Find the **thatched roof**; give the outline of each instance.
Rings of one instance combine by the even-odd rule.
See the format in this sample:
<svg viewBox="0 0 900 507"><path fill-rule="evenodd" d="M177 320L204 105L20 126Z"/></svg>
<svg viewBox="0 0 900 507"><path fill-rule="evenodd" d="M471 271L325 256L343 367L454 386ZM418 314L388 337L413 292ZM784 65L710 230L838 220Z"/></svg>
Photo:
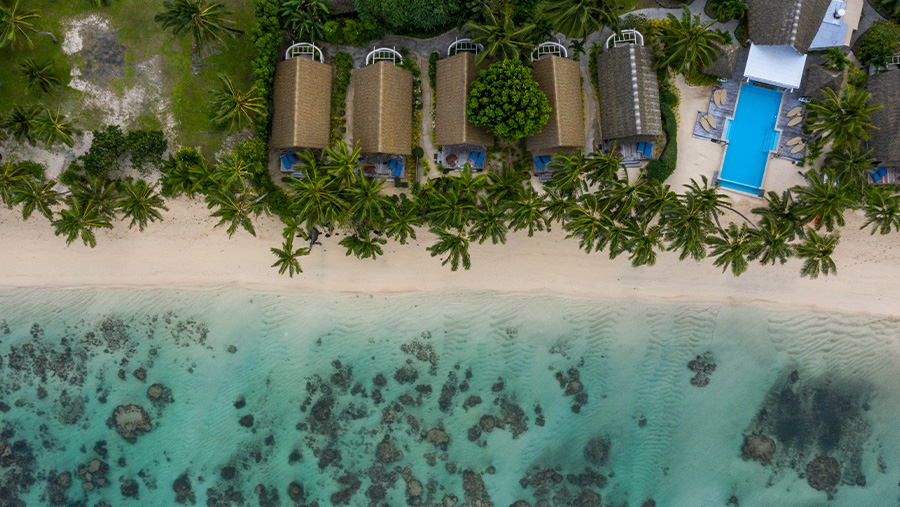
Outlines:
<svg viewBox="0 0 900 507"><path fill-rule="evenodd" d="M714 41L710 44L716 49L718 56L706 70L705 72L710 75L731 80L735 75L741 50L741 46L737 45L724 44Z"/></svg>
<svg viewBox="0 0 900 507"><path fill-rule="evenodd" d="M872 130L870 134L869 146L873 151L874 156L881 166L900 167L900 70L892 70L868 77L867 89L872 95L869 104L879 104L883 106L872 114L871 118L873 125L878 128Z"/></svg>
<svg viewBox="0 0 900 507"><path fill-rule="evenodd" d="M401 155L411 155L412 129L412 85L413 77L411 72L386 61L381 61L351 72L351 84L353 88L352 137L359 142L362 153L379 153Z"/></svg>
<svg viewBox="0 0 900 507"><path fill-rule="evenodd" d="M829 87L838 93L846 80L846 72L828 68L824 65L810 65L807 71L806 79L804 83L804 95L811 98L820 98L820 93Z"/></svg>
<svg viewBox="0 0 900 507"><path fill-rule="evenodd" d="M586 140L585 136L580 67L577 61L551 55L534 62L531 73L539 88L547 97L551 110L548 122L539 133L527 139L528 150L534 154L546 153L562 149L575 149L584 147Z"/></svg>
<svg viewBox="0 0 900 507"><path fill-rule="evenodd" d="M355 2L352 0L326 0L325 3L326 7L334 14L346 14L355 13L356 9Z"/></svg>
<svg viewBox="0 0 900 507"><path fill-rule="evenodd" d="M459 144L488 145L493 143L493 136L481 127L477 127L468 122L466 115L466 101L473 82L477 77L477 69L475 65L475 55L470 52L462 52L454 56L438 60L436 66L436 95L435 140L437 145L452 145Z"/></svg>
<svg viewBox="0 0 900 507"><path fill-rule="evenodd" d="M329 145L331 97L332 67L303 57L296 57L277 63L274 81L272 131L269 145L274 149L307 148L323 149Z"/></svg>
<svg viewBox="0 0 900 507"><path fill-rule="evenodd" d="M598 91L602 141L636 142L653 141L663 133L659 104L659 93L656 73L653 69L651 49L631 43L598 54Z"/></svg>
<svg viewBox="0 0 900 507"><path fill-rule="evenodd" d="M807 52L821 25L832 0L745 0L748 6L747 17L749 27L748 32L748 37L755 45L785 45L792 46L801 53Z"/></svg>

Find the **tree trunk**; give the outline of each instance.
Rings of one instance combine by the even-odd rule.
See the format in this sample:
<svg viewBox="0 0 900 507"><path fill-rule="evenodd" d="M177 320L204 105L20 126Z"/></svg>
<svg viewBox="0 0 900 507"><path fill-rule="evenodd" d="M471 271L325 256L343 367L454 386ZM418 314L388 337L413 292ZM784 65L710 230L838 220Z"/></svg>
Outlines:
<svg viewBox="0 0 900 507"><path fill-rule="evenodd" d="M50 32L35 32L40 35L44 35L48 36L52 38L54 44L59 44L59 42L57 38Z"/></svg>

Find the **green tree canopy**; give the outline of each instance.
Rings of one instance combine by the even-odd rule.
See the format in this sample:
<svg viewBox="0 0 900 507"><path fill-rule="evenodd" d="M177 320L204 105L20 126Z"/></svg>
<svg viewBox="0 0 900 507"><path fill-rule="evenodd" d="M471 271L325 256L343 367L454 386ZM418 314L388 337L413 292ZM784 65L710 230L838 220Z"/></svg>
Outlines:
<svg viewBox="0 0 900 507"><path fill-rule="evenodd" d="M544 17L554 29L570 38L585 39L590 33L600 30L605 24L617 29L618 17L625 9L624 3L617 0L557 0L549 3L543 12Z"/></svg>
<svg viewBox="0 0 900 507"><path fill-rule="evenodd" d="M460 16L467 2L463 0L355 0L355 7L362 18L385 24L394 31L406 32L423 30L428 31L455 24L460 20Z"/></svg>
<svg viewBox="0 0 900 507"><path fill-rule="evenodd" d="M857 56L863 64L884 68L900 48L900 25L894 22L881 20L876 22L860 37L858 48L855 52ZM900 0L894 0L900 6Z"/></svg>
<svg viewBox="0 0 900 507"><path fill-rule="evenodd" d="M548 121L551 109L546 97L532 78L529 69L518 60L504 60L493 64L487 69L481 71L479 77L473 84L472 92L468 95L466 114L472 124L483 127L505 141L514 142L524 137L537 134Z"/></svg>
<svg viewBox="0 0 900 507"><path fill-rule="evenodd" d="M717 53L711 42L726 43L724 35L710 29L713 21L703 23L699 15L693 16L687 7L683 6L683 13L680 19L672 14L668 14L668 23L662 25L659 39L664 45L664 57L659 64L686 74L706 68L713 62Z"/></svg>

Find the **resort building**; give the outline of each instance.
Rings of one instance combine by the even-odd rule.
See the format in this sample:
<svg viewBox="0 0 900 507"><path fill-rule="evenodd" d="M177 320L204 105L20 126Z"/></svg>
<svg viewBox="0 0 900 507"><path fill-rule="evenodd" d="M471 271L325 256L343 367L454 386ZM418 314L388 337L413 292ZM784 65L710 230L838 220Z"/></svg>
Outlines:
<svg viewBox="0 0 900 507"><path fill-rule="evenodd" d="M474 64L479 47L471 43L469 39L460 39L451 44L448 50L448 57L436 61L435 144L441 148L436 154L435 162L448 168L462 169L467 163L473 171L481 170L485 166L487 146L493 144L493 136L484 129L471 124L467 119L466 110L467 98L478 75L479 68Z"/></svg>
<svg viewBox="0 0 900 507"><path fill-rule="evenodd" d="M285 59L277 64L274 79L272 128L270 139L270 149L277 150L281 160L281 172L292 172L292 166L297 162L293 152L305 149L323 149L329 146L331 104L332 66L324 63L321 50L313 44L301 43L290 46L285 53Z"/></svg>
<svg viewBox="0 0 900 507"><path fill-rule="evenodd" d="M635 30L625 30L620 34L612 36L606 42L607 50L597 55L599 108L602 149L607 150L616 142L616 150L625 158L625 164L631 166L658 155L664 147L659 144L664 134L661 118L657 74L653 67L652 51L643 45L643 36Z"/></svg>
<svg viewBox="0 0 900 507"><path fill-rule="evenodd" d="M553 154L571 152L584 148L586 143L580 69L579 62L567 58L567 49L556 41L539 44L532 54L533 67L531 73L540 90L546 95L551 110L548 121L539 133L527 138L527 150L534 156L535 172L543 178L548 179L550 174L546 166Z"/></svg>
<svg viewBox="0 0 900 507"><path fill-rule="evenodd" d="M366 59L366 66L352 71L350 84L353 89L351 140L358 144L363 156L361 161L365 175L398 178L405 174L406 158L412 153L412 87L413 77L411 72L396 65L403 58L395 49L379 48L369 53Z"/></svg>
<svg viewBox="0 0 900 507"><path fill-rule="evenodd" d="M883 106L871 115L872 123L876 128L871 131L868 143L878 167L871 177L875 183L900 183L900 70L891 70L868 77L867 89L872 95L870 104L879 104Z"/></svg>
<svg viewBox="0 0 900 507"><path fill-rule="evenodd" d="M808 66L805 80L803 84L803 96L809 100L821 98L823 90L830 89L836 92L840 91L846 81L847 72L843 70L832 69L823 64L814 64Z"/></svg>

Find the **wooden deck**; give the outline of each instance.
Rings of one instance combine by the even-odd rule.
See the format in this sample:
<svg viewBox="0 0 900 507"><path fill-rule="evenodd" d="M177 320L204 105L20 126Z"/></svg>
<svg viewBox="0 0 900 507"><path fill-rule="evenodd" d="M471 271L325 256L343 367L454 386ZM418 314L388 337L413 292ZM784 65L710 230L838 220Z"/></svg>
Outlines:
<svg viewBox="0 0 900 507"><path fill-rule="evenodd" d="M806 149L794 154L790 153L794 146L787 146L786 143L796 137L801 137L805 144L808 140L807 136L803 133L802 129L804 122L798 124L790 127L786 125L794 118L787 117L787 113L796 107L801 107L801 111L800 116L805 118L806 112L806 104L798 101L803 94L798 90L794 90L790 92L784 92L781 106L775 127L781 132L776 153L777 157L790 160L794 162L799 162L805 154Z"/></svg>

